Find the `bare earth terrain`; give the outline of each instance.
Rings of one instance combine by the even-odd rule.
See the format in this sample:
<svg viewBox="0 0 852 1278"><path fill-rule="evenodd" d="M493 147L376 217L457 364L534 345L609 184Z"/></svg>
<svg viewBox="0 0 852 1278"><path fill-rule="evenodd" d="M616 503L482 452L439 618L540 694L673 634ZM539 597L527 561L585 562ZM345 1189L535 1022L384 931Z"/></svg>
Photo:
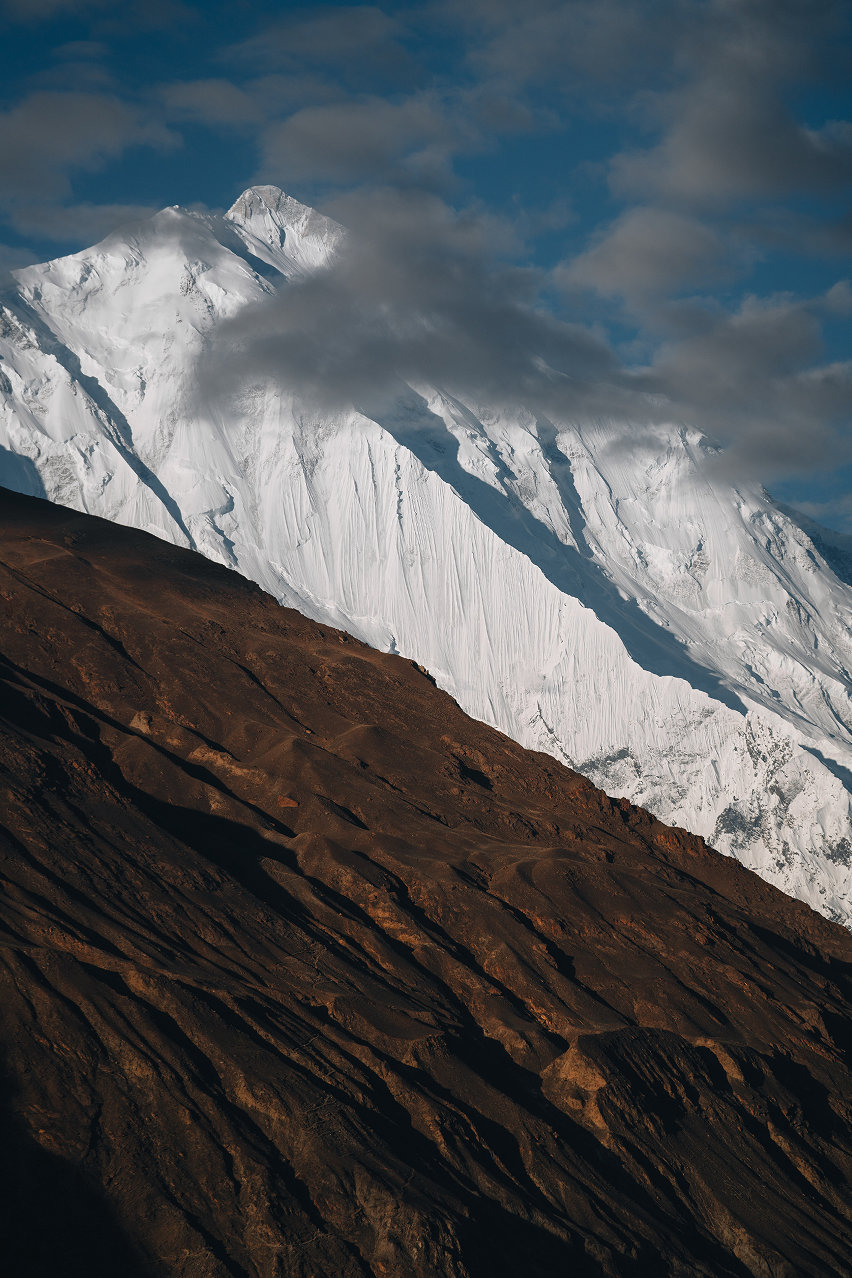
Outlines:
<svg viewBox="0 0 852 1278"><path fill-rule="evenodd" d="M1 1218L5 1271L14 1276L308 1278L488 1278L492 1275L748 1275L775 1278L852 1274L849 978L852 937L695 839L603 794L573 772L466 717L422 670L282 608L236 574L143 534L5 491L0 496L0 661L0 1048L3 1060Z"/></svg>

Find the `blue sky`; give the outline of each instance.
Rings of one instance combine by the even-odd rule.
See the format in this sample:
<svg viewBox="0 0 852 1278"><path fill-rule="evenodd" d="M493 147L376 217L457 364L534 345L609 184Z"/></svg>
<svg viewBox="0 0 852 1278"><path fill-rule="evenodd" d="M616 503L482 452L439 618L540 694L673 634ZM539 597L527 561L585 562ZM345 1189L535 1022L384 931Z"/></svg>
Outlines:
<svg viewBox="0 0 852 1278"><path fill-rule="evenodd" d="M499 300L476 309L477 346L470 354L486 371L510 345L542 337L542 315L554 319L545 336L568 377L585 360L614 386L609 408L628 413L632 393L726 443L731 462L829 524L852 531L852 288L852 39L849 4L810 0L478 0L376 5L152 2L133 7L100 0L1 0L3 69L0 133L0 264L11 267L84 247L118 224L168 204L224 209L250 183L271 182L351 223L381 227L386 239L429 266L412 279L412 305L433 306L430 323L459 324L459 281ZM605 394L577 401L608 411Z"/></svg>

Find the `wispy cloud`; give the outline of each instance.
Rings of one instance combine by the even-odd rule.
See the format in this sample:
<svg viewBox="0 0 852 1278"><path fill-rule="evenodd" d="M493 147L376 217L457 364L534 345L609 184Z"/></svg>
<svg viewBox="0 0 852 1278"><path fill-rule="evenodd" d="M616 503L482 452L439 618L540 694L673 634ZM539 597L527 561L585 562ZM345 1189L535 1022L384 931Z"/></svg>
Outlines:
<svg viewBox="0 0 852 1278"><path fill-rule="evenodd" d="M256 68L278 71L298 71L309 65L335 71L351 87L368 79L374 84L376 75L390 77L391 81L410 80L416 61L405 44L406 31L403 19L376 6L316 6L291 13L263 26L258 32L229 47L222 57ZM411 6L410 12L416 13L417 6Z"/></svg>
<svg viewBox="0 0 852 1278"><path fill-rule="evenodd" d="M620 423L625 446L653 423L680 421L696 426L727 447L722 464L733 473L770 479L852 458L852 362L822 362L822 322L826 317L852 313L852 290L844 283L810 299L748 297L734 312L700 299L685 299L668 318L673 335L659 343L650 361L628 366L600 331L555 316L541 302L548 275L512 264L505 252L518 247L504 226L474 211L459 216L437 197L394 190L365 192L337 203L349 231L328 269L290 282L278 294L240 313L218 331L202 374L205 395L225 396L265 379L309 403L383 411L407 383L445 389L492 408L534 411L562 422L604 416Z"/></svg>
<svg viewBox="0 0 852 1278"><path fill-rule="evenodd" d="M587 249L557 269L556 275L561 285L589 288L605 296L615 296L640 305L651 299L670 295L718 280L728 253L724 241L715 230L699 221L663 208L639 206L627 210L611 225L601 228Z"/></svg>
<svg viewBox="0 0 852 1278"><path fill-rule="evenodd" d="M361 193L338 201L334 211L346 222L347 234L328 269L288 283L276 296L239 314L219 329L203 375L206 387L221 395L254 379L269 378L308 401L334 407L387 405L405 382L434 385L470 394L488 403L577 412L625 410L630 383L605 341L580 325L561 321L538 305L542 274L496 259L510 238L500 223L474 212L458 214L437 197L391 189Z"/></svg>
<svg viewBox="0 0 852 1278"><path fill-rule="evenodd" d="M43 92L34 94L0 116L0 156L6 192L49 195L67 183L67 172L75 167L95 166L120 153L127 145L141 142L167 146L173 139L162 126L151 124L117 97L84 93L63 93Z"/></svg>
<svg viewBox="0 0 852 1278"><path fill-rule="evenodd" d="M840 463L852 456L852 362L823 362L822 323L827 313L844 312L848 302L848 288L842 284L817 297L803 300L784 296L770 299L748 298L733 312L706 310L701 320L692 314L692 331L662 344L646 374L646 389L664 395L676 417L696 424L729 447L724 464L732 471L744 471L770 479Z"/></svg>
<svg viewBox="0 0 852 1278"><path fill-rule="evenodd" d="M396 102L380 98L343 102L303 108L279 123L269 125L263 133L261 171L265 173L289 173L293 181L326 182L350 186L377 181L382 182L395 175L401 177L404 172L435 172L447 169L450 155L459 145L459 129L434 99L420 94Z"/></svg>
<svg viewBox="0 0 852 1278"><path fill-rule="evenodd" d="M255 126L265 123L266 115L263 106L264 92L248 90L227 79L219 77L166 83L157 87L157 93L170 120L175 123L185 120L202 123L206 125L240 129L246 126Z"/></svg>
<svg viewBox="0 0 852 1278"><path fill-rule="evenodd" d="M172 131L112 94L39 92L30 96L0 116L0 169L3 175L0 204L8 222L22 230L28 227L37 208L48 209L72 194L71 175L78 170L96 170L132 146L172 147L180 141Z"/></svg>

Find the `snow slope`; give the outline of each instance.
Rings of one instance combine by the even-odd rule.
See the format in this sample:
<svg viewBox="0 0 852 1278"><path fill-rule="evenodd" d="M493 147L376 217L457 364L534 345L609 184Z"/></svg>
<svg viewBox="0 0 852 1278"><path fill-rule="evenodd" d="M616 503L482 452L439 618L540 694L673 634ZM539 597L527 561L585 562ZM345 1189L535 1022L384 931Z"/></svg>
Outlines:
<svg viewBox="0 0 852 1278"><path fill-rule="evenodd" d="M301 273L332 263L341 228L271 187L246 192L223 219L170 208L80 254L22 270L0 300L0 483L148 530L228 563L292 606L424 664L469 713L571 764L605 787L696 833L826 914L852 925L852 590L844 557L754 487L734 486L709 464L711 450L697 433L675 424L625 450L613 425L496 414L439 388L411 387L381 419L305 407L279 386L258 384L227 409L200 397L194 372L215 324Z"/></svg>

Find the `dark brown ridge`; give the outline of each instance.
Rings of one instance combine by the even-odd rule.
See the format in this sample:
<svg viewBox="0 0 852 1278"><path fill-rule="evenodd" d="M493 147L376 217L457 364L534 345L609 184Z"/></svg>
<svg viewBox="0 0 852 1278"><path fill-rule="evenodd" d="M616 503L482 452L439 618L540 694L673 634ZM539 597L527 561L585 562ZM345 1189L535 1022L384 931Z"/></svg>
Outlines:
<svg viewBox="0 0 852 1278"><path fill-rule="evenodd" d="M21 496L0 493L3 693L0 702L0 1045L5 1056L2 1203L5 1270L16 1275L459 1278L499 1275L751 1275L773 1278L850 1274L850 936L707 847L469 718L419 669L283 608L235 574L144 535Z"/></svg>

